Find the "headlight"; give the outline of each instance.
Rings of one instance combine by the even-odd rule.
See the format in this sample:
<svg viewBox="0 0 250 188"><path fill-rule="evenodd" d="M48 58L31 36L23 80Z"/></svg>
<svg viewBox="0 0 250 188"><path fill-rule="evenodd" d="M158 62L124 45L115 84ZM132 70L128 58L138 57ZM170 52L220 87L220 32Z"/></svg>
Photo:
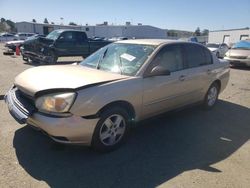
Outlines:
<svg viewBox="0 0 250 188"><path fill-rule="evenodd" d="M250 59L250 55L246 58L249 59Z"/></svg>
<svg viewBox="0 0 250 188"><path fill-rule="evenodd" d="M225 54L226 57L229 57L229 53L227 51Z"/></svg>
<svg viewBox="0 0 250 188"><path fill-rule="evenodd" d="M38 98L35 103L36 107L41 111L54 112L68 112L69 108L71 107L76 95L74 92L68 92L66 93L55 93L43 96Z"/></svg>

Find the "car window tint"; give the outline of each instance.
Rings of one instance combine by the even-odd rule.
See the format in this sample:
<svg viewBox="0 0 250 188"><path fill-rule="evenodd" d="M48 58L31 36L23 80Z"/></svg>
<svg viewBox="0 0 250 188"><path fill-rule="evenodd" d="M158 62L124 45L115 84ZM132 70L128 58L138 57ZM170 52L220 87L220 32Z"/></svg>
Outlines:
<svg viewBox="0 0 250 188"><path fill-rule="evenodd" d="M86 40L86 35L84 33L80 32L75 32L76 41L79 42L87 41Z"/></svg>
<svg viewBox="0 0 250 188"><path fill-rule="evenodd" d="M66 42L70 42L74 40L75 37L73 37L73 33L71 32L65 32L60 36L62 37L60 37L62 41Z"/></svg>
<svg viewBox="0 0 250 188"><path fill-rule="evenodd" d="M212 64L213 63L212 58L211 52L208 50L204 48L203 51L204 49L205 59L205 64Z"/></svg>
<svg viewBox="0 0 250 188"><path fill-rule="evenodd" d="M180 44L176 45L173 45L167 46L160 50L160 51L156 56L153 61L154 66L160 65L161 66L162 66L171 72L173 72L184 69L182 54L182 49Z"/></svg>
<svg viewBox="0 0 250 188"><path fill-rule="evenodd" d="M187 64L189 68L196 67L197 67L208 64L209 61L210 63L212 62L208 60L207 54L206 56L204 50L201 46L193 44L186 44L186 52Z"/></svg>

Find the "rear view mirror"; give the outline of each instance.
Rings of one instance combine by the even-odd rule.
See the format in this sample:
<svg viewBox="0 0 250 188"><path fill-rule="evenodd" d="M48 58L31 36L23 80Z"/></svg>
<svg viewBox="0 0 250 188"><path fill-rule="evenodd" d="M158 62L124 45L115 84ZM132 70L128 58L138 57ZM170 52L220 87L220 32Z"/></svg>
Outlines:
<svg viewBox="0 0 250 188"><path fill-rule="evenodd" d="M151 71L149 75L150 76L165 76L163 75L167 76L165 75L170 75L170 71L163 67L163 66L158 65L154 67Z"/></svg>

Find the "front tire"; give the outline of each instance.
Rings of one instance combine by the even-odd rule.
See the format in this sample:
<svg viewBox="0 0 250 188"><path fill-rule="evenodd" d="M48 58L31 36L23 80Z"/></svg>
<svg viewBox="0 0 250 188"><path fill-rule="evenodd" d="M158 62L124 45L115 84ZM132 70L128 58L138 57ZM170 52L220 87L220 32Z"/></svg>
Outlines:
<svg viewBox="0 0 250 188"><path fill-rule="evenodd" d="M220 58L220 55L218 51L216 54L217 59L218 58Z"/></svg>
<svg viewBox="0 0 250 188"><path fill-rule="evenodd" d="M129 116L127 112L127 111L122 108L118 107L113 107L105 111L100 115L100 119L97 124L93 135L92 142L92 147L96 150L102 152L106 152L111 151L118 148L125 140L129 131Z"/></svg>
<svg viewBox="0 0 250 188"><path fill-rule="evenodd" d="M219 91L219 85L217 83L213 83L209 88L204 99L203 105L205 109L209 110L210 109L214 107L218 99Z"/></svg>

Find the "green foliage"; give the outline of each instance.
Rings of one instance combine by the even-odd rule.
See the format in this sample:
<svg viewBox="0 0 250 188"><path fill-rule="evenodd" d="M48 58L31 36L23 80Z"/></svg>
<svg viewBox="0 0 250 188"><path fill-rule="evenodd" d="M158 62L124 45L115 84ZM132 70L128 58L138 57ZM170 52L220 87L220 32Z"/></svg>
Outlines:
<svg viewBox="0 0 250 188"><path fill-rule="evenodd" d="M10 20L6 20L5 18L1 18L0 27L0 32L16 32L15 23Z"/></svg>
<svg viewBox="0 0 250 188"><path fill-rule="evenodd" d="M204 29L202 32L202 36L208 36L209 30L208 29Z"/></svg>
<svg viewBox="0 0 250 188"><path fill-rule="evenodd" d="M46 17L44 20L45 21L43 22L48 24L49 23Z"/></svg>
<svg viewBox="0 0 250 188"><path fill-rule="evenodd" d="M201 36L201 32L199 27L198 26L194 33L194 36Z"/></svg>
<svg viewBox="0 0 250 188"><path fill-rule="evenodd" d="M1 18L1 23L5 22L6 20L3 18Z"/></svg>
<svg viewBox="0 0 250 188"><path fill-rule="evenodd" d="M77 24L73 22L70 22L69 25L77 26Z"/></svg>

